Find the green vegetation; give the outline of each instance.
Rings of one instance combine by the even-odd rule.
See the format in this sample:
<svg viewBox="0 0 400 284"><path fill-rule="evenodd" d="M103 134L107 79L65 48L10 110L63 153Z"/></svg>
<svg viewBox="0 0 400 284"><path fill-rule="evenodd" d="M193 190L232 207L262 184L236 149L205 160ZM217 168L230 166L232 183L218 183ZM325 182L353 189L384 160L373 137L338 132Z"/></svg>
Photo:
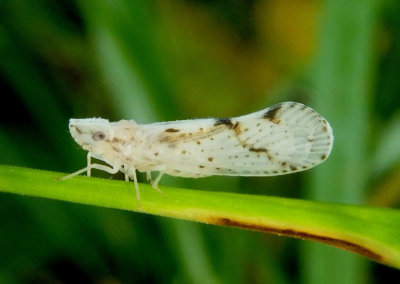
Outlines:
<svg viewBox="0 0 400 284"><path fill-rule="evenodd" d="M0 123L0 187L5 193L0 194L0 283L37 282L72 282L78 279L85 282L266 283L380 283L399 276L399 255L400 155L399 139L400 78L400 1L338 1L125 1L22 1L0 2L0 84L5 107L11 115L2 112ZM325 163L307 172L285 176L262 178L213 177L201 179L163 178L160 187L168 196L161 196L143 182L141 186L143 212L250 229L256 225L258 230L326 242L347 249L351 252L318 243L245 230L214 226L100 207L137 210L132 185L120 181L81 177L59 182L60 173L32 170L32 168L69 173L85 166L85 154L70 137L67 127L69 117L103 117L111 120L134 119L139 123L200 117L225 117L241 115L286 100L299 101L311 106L328 119L334 129L335 143L332 155ZM93 171L94 176L110 178L109 174ZM327 235L335 239L320 239ZM124 179L120 174L113 179Z"/></svg>

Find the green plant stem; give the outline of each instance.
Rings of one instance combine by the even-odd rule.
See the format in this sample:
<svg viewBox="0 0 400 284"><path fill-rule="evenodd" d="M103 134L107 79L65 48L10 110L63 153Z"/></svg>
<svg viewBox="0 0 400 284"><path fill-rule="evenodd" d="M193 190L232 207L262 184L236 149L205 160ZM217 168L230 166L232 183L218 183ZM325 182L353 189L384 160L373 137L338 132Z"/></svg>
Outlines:
<svg viewBox="0 0 400 284"><path fill-rule="evenodd" d="M400 268L400 210L338 204L262 196L185 189L161 186L164 194L160 194L146 184L140 184L141 194L141 205L139 209L133 184L127 182L79 176L66 180L59 180L66 174L24 168L0 165L0 191L99 206L127 210L200 222L210 224L236 227L318 241L358 253L379 262L395 267Z"/></svg>

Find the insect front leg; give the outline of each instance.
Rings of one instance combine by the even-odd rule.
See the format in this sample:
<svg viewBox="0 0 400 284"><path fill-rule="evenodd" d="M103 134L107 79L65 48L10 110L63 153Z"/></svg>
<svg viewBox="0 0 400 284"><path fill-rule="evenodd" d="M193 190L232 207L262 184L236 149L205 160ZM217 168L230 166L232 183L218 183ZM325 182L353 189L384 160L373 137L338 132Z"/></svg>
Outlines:
<svg viewBox="0 0 400 284"><path fill-rule="evenodd" d="M109 167L105 165L99 164L91 164L86 167L78 171L68 175L60 179L63 180L68 179L75 176L80 174L84 172L90 172L91 169L96 169L104 171L111 174L115 174L120 170L120 166L118 165L114 165L113 167Z"/></svg>
<svg viewBox="0 0 400 284"><path fill-rule="evenodd" d="M90 169L91 162L91 158L92 156L90 152L88 152L87 157L87 168L88 168L87 172L87 176L90 177L91 175L91 167Z"/></svg>

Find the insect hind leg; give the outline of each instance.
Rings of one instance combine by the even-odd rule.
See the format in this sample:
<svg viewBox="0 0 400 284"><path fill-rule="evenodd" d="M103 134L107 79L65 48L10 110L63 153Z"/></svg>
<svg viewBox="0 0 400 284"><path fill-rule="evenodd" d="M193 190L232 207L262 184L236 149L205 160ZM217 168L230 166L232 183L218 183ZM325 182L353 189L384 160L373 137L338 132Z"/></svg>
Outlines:
<svg viewBox="0 0 400 284"><path fill-rule="evenodd" d="M158 184L164 174L164 172L159 172L159 174L152 184L153 189L154 189L161 194L165 195L164 194L158 187Z"/></svg>
<svg viewBox="0 0 400 284"><path fill-rule="evenodd" d="M146 180L151 184L153 184L153 181L151 176L151 172L149 171L147 171L146 174Z"/></svg>

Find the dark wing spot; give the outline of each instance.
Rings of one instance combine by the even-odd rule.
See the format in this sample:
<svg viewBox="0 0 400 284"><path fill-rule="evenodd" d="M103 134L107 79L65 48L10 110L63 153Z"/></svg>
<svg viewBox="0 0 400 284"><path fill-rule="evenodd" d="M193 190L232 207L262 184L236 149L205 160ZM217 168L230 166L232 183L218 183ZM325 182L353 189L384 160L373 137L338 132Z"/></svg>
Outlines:
<svg viewBox="0 0 400 284"><path fill-rule="evenodd" d="M153 154L155 155L153 156L158 156L160 154L157 152Z"/></svg>
<svg viewBox="0 0 400 284"><path fill-rule="evenodd" d="M233 127L233 123L232 123L231 119L227 118L219 118L221 119L216 119L216 121L214 125L215 126L221 125L225 125L231 127Z"/></svg>
<svg viewBox="0 0 400 284"><path fill-rule="evenodd" d="M262 148L255 148L253 147L249 149L249 151L259 153L264 153L266 154L268 159L271 161L273 160L273 156L270 153L268 149ZM256 156L259 157L259 155Z"/></svg>
<svg viewBox="0 0 400 284"><path fill-rule="evenodd" d="M291 170L296 171L297 169L298 168L292 165L290 167Z"/></svg>
<svg viewBox="0 0 400 284"><path fill-rule="evenodd" d="M164 131L165 132L179 132L180 130L179 129L169 128Z"/></svg>
<svg viewBox="0 0 400 284"><path fill-rule="evenodd" d="M196 142L199 146L201 143L200 141L196 141Z"/></svg>
<svg viewBox="0 0 400 284"><path fill-rule="evenodd" d="M253 147L249 149L249 151L254 152L260 153L258 152L263 152L267 153L269 151L267 149L263 148L253 148Z"/></svg>
<svg viewBox="0 0 400 284"><path fill-rule="evenodd" d="M241 126L240 128L240 124L239 122L235 122L235 124L232 129L235 131L236 135L239 135L242 131Z"/></svg>
<svg viewBox="0 0 400 284"><path fill-rule="evenodd" d="M199 164L199 168L204 168L204 166L200 165Z"/></svg>
<svg viewBox="0 0 400 284"><path fill-rule="evenodd" d="M263 117L265 119L267 119L274 123L279 124L280 122L280 120L276 117L278 112L281 108L281 105L278 105L274 106L265 113Z"/></svg>
<svg viewBox="0 0 400 284"><path fill-rule="evenodd" d="M327 156L324 154L322 155L321 156L322 161L323 160L326 159Z"/></svg>
<svg viewBox="0 0 400 284"><path fill-rule="evenodd" d="M212 162L213 161L213 157L209 157L208 160L208 161Z"/></svg>

